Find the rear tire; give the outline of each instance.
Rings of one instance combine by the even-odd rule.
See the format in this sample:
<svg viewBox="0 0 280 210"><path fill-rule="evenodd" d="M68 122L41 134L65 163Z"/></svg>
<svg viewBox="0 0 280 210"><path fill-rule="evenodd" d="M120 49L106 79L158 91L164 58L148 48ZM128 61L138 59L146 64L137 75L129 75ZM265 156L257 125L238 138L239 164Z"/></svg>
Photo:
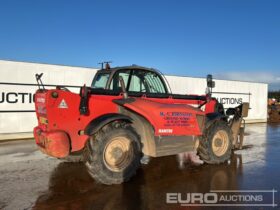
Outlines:
<svg viewBox="0 0 280 210"><path fill-rule="evenodd" d="M131 126L125 124L115 123L106 126L100 130L97 134L91 137L87 143L85 154L85 163L89 173L95 180L104 184L108 185L115 184L119 184L123 182L127 181L133 176L140 165L141 154L141 146L140 142L139 137Z"/></svg>
<svg viewBox="0 0 280 210"><path fill-rule="evenodd" d="M232 152L232 145L233 137L231 129L228 126L225 121L218 121L214 123L205 131L204 136L201 140L198 149L198 153L202 160L207 163L212 164L217 164L222 163L230 159Z"/></svg>

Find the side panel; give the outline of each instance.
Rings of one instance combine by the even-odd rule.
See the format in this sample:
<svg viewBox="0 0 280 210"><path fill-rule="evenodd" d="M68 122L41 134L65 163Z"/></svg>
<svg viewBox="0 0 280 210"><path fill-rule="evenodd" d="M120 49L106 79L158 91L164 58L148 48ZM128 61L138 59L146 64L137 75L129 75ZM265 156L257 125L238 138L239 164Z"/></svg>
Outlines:
<svg viewBox="0 0 280 210"><path fill-rule="evenodd" d="M126 102L122 102L114 101L129 109L133 111L146 118L153 127L155 131L155 136L177 136L198 135L202 135L203 123L199 123L197 118L200 116L200 119L204 120L204 113L200 110L184 104L166 104L155 102L141 98L136 98L132 101Z"/></svg>
<svg viewBox="0 0 280 210"><path fill-rule="evenodd" d="M156 148L154 136L154 130L152 126L149 122L148 120L136 113L121 106L119 108L119 112L125 115L130 117L133 120L132 123L133 128L135 129L137 133L140 137L142 145L142 152L146 155L153 156L151 157L156 157Z"/></svg>
<svg viewBox="0 0 280 210"><path fill-rule="evenodd" d="M88 138L88 135L80 135L80 131L85 129L86 126L90 123L92 119L98 118L100 116L110 113L118 113L117 105L111 101L114 99L121 97L119 96L113 96L91 95L89 99L89 115L80 115L79 110L80 98L79 94L61 90L49 90L42 96L42 94L38 95L35 100L39 100L43 101L43 97L45 99L45 104L40 103L40 109L45 109L43 114L38 114L37 115L40 127L45 131L49 131L62 130L68 134L71 141L71 151L77 151L83 148L85 143ZM50 95L55 91L58 93L58 97L54 98ZM47 119L47 123L42 123L42 119ZM38 113L38 105L36 108Z"/></svg>
<svg viewBox="0 0 280 210"><path fill-rule="evenodd" d="M156 151L156 157L164 156L173 155L185 152L194 151L196 150L196 141L198 141L196 137L194 136L164 136L162 137L155 137Z"/></svg>
<svg viewBox="0 0 280 210"><path fill-rule="evenodd" d="M119 107L120 113L133 118L132 125L140 137L143 148L142 147L142 152L146 155L154 157L158 157L163 156L172 155L184 152L192 151L196 150L195 145L197 138L193 136L154 136L154 130L149 121L144 118L136 113L127 109L123 107Z"/></svg>

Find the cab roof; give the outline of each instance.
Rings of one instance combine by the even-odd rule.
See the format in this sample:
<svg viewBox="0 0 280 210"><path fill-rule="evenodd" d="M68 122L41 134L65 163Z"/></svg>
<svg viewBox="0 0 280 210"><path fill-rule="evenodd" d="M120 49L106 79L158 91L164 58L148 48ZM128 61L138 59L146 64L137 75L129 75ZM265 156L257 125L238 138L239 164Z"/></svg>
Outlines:
<svg viewBox="0 0 280 210"><path fill-rule="evenodd" d="M159 74L162 74L159 71L153 68L151 68L135 65L129 65L131 66L126 66L116 67L108 69L101 69L97 71L99 72L110 73L120 70L131 70L129 69L138 70L143 70L155 72Z"/></svg>

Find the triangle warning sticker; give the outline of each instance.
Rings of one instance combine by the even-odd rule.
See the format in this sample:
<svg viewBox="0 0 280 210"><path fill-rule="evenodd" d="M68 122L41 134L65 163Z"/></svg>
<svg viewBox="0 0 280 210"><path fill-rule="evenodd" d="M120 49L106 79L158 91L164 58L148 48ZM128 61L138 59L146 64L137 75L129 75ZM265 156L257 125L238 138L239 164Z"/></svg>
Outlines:
<svg viewBox="0 0 280 210"><path fill-rule="evenodd" d="M64 99L63 98L58 107L59 108L68 108L68 106Z"/></svg>

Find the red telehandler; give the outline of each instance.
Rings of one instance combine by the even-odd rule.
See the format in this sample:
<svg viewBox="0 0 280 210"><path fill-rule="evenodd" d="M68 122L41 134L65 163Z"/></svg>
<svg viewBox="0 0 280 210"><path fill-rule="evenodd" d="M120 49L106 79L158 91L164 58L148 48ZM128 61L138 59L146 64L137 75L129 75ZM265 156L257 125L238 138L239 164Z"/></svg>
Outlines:
<svg viewBox="0 0 280 210"><path fill-rule="evenodd" d="M215 84L211 75L207 75L207 95L186 95L172 94L164 76L154 69L134 65L130 66L111 68L106 64L106 69L102 69L97 72L90 87L82 86L79 94L69 91L66 87L58 86L53 89L45 89L41 79L42 74L36 76L39 87L35 95L35 103L38 126L33 129L36 143L43 153L51 156L64 159L83 157L89 173L96 180L105 184L118 184L128 180L133 176L140 165L142 157L158 157L187 152L196 152L204 162L211 164L217 164L225 162L231 157L232 149L242 147L244 128L243 118L247 116L249 103L244 103L235 108L230 108L225 112L223 105L210 95Z"/></svg>

